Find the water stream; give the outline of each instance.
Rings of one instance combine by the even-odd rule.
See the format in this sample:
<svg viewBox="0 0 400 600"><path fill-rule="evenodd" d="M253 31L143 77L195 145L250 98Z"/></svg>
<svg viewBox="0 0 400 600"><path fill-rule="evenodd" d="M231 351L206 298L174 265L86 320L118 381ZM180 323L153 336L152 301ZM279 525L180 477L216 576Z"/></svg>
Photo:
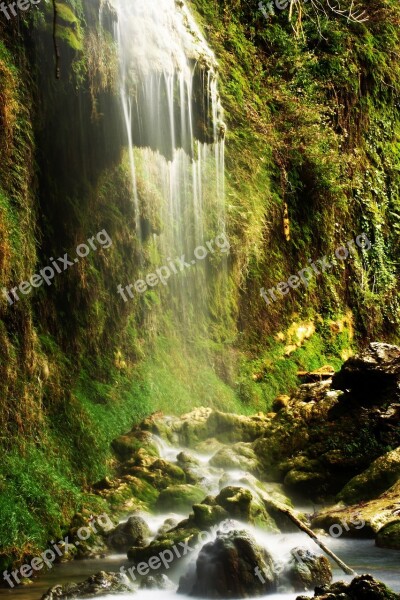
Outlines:
<svg viewBox="0 0 400 600"><path fill-rule="evenodd" d="M334 538L327 537L323 541L359 574L367 572L372 574L395 590L400 592L399 563L399 552L377 548L373 540ZM128 566L129 562L124 554L114 554L102 559L81 560L55 565L50 571L30 585L13 590L0 590L0 597L12 597L19 600L37 600L48 588L57 583L78 582L101 570L118 572L122 565ZM241 486L246 485L256 494L256 490L251 484L251 476L241 470L222 470L208 465L210 455L195 452L190 449L170 446L159 438L155 438L162 458L174 463L178 454L183 450L200 460L205 477L204 487L217 492L225 483L221 483L221 478ZM259 544L268 549L277 561L285 559L292 548L301 546L317 553L321 552L303 532L271 534L260 528L232 520L230 528L246 529L254 536ZM139 513L148 523L153 537L167 519L173 518L179 521L187 517L187 514L177 514L168 512L159 514ZM200 547L196 552L175 562L170 570L165 573L178 587L179 579L187 570L188 562L198 555ZM140 599L150 600L186 598L184 594L177 595L175 591L152 589L135 592ZM281 593L264 596L269 600L294 600L300 593L283 589ZM351 577L343 574L336 566L332 564L334 580L350 581ZM133 597L130 593L117 596L122 600ZM216 537L210 533L210 540ZM310 591L307 595L314 596ZM243 484L244 477L247 483Z"/></svg>

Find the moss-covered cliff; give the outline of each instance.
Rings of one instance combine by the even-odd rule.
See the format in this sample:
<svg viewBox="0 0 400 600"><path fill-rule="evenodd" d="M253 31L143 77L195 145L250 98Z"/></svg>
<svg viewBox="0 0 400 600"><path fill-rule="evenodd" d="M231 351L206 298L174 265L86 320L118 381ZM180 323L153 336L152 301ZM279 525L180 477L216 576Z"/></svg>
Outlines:
<svg viewBox="0 0 400 600"><path fill-rule="evenodd" d="M115 13L103 3L103 27L98 23L99 5L73 0L58 4L57 42L60 50L61 80L55 80L51 6L46 4L0 26L0 233L0 286L10 289L58 257L105 228L114 243L106 252L102 249L11 307L4 296L0 305L0 376L1 447L6 455L0 472L0 547L6 562L43 545L62 530L81 503L99 502L90 495L90 485L105 475L110 465L110 441L137 419L157 409L178 413L200 404L241 412L269 410L274 397L295 387L298 370L318 368L327 363L336 367L356 347L376 337L396 341L399 314L397 297L399 218L399 11L396 0L382 0L367 8L369 20L359 25L334 16L319 21L303 15L301 35L289 22L285 10L266 20L254 2L194 0L189 4L217 57L220 70L220 89L228 128L226 140L226 179L227 229L231 245L228 289L214 279L207 330L195 327L189 345L179 322L151 292L125 305L116 294L117 284L137 279L139 260L127 153L120 135L116 48L112 38ZM274 287L307 265L310 259L334 256L334 249L364 232L373 245L369 251L358 251L344 261L336 260L332 269L267 306L259 289ZM151 214L152 191L139 181L142 204ZM143 246L148 267L160 264L147 239Z"/></svg>

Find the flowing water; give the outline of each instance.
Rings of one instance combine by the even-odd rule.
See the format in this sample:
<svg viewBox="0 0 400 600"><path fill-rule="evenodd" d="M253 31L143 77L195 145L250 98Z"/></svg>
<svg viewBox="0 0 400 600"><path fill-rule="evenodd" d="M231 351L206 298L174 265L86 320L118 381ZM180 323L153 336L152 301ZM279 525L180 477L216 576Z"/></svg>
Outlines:
<svg viewBox="0 0 400 600"><path fill-rule="evenodd" d="M334 538L327 537L323 540L341 558L359 574L367 572L372 574L395 590L400 592L399 560L400 552L376 548L373 540ZM31 585L12 590L0 590L0 596L14 597L19 600L38 600L43 592L56 583L78 582L101 570L118 572L123 564L127 569L129 565L125 555L118 554L102 559L77 561L56 565L47 574ZM214 468L208 464L211 455L201 454L185 448L168 446L162 439L154 437L162 458L174 462L177 456L182 450L192 455L200 461L204 476L203 487L216 492L229 481L234 484L247 487L257 494L252 482L252 477L240 470L223 470ZM277 562L288 558L291 548L301 546L317 553L322 552L307 535L301 532L286 534L271 534L260 528L231 520L225 529L246 529L253 535L259 544L269 550ZM177 589L180 577L187 571L189 561L195 559L203 543L215 538L215 534L209 530L203 541L193 553L174 562L166 573ZM175 590L169 591L153 589L137 591L135 596L143 600L175 600L185 598L184 594L177 595ZM154 536L166 520L172 517L179 521L188 515L171 513L155 514L141 513ZM293 600L301 593L288 589L281 589L280 593L264 596L269 600ZM333 564L334 580L350 581L351 577L344 574ZM131 594L117 595L122 600L135 597ZM314 596L310 591L305 595Z"/></svg>
<svg viewBox="0 0 400 600"><path fill-rule="evenodd" d="M225 230L224 199L224 133L223 112L218 93L216 60L184 3L177 3L173 0L130 0L113 0L119 18L115 27L115 37L118 45L120 69L119 87L132 187L132 199L136 214L136 232L142 263L142 276L146 274L145 263L147 257L157 257L161 265L169 266L174 259L183 255L189 258L190 267L182 277L173 277L168 283L168 304L179 311L180 318L190 323L208 314L208 270L205 263L193 259L194 250ZM221 256L219 272L223 272L226 258Z"/></svg>

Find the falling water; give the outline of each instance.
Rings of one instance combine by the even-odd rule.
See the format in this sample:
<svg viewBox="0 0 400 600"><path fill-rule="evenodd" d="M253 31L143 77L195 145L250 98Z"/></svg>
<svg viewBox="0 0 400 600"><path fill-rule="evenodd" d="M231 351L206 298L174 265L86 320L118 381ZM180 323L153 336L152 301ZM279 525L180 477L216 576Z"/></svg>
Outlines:
<svg viewBox="0 0 400 600"><path fill-rule="evenodd" d="M167 265L169 260L184 254L190 259L191 267L167 283L181 316L191 318L201 310L203 314L207 311L207 268L205 264L192 265L193 250L225 230L224 205L224 131L223 114L218 92L216 60L184 3L173 0L114 0L118 16L116 28L120 65L120 93L129 157L132 185L132 199L136 214L136 235L143 254L162 265Z"/></svg>

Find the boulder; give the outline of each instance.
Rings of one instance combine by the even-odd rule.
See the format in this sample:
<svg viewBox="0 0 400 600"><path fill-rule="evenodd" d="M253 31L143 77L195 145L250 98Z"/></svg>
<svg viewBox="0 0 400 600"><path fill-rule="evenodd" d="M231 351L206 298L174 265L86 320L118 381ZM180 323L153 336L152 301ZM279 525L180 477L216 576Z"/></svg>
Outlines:
<svg viewBox="0 0 400 600"><path fill-rule="evenodd" d="M137 546L142 547L146 545L147 541L151 536L151 532L144 519L138 516L131 517L124 523L119 524L116 528L107 535L106 542L110 548L118 552L126 552L130 546Z"/></svg>
<svg viewBox="0 0 400 600"><path fill-rule="evenodd" d="M393 592L382 583L373 578L371 575L363 575L355 578L349 585L343 582L337 582L328 586L316 587L314 597L323 600L400 600L400 595ZM300 596L295 600L310 600L308 596Z"/></svg>
<svg viewBox="0 0 400 600"><path fill-rule="evenodd" d="M276 577L272 558L265 550L258 546L253 538L245 531L234 531L223 534L218 534L216 540L203 546L199 554L196 564L192 588L188 590L189 583L187 578L180 582L179 592L186 592L190 595L205 598L242 598L250 596L259 596L274 592L276 588ZM257 568L262 577L256 576Z"/></svg>
<svg viewBox="0 0 400 600"><path fill-rule="evenodd" d="M292 558L286 568L284 574L292 585L295 591L309 590L313 590L316 586L327 585L332 581L332 572L329 560L324 555L317 555L307 549L301 548L296 548L291 551Z"/></svg>
<svg viewBox="0 0 400 600"><path fill-rule="evenodd" d="M177 462L178 466L182 469L185 474L187 483L194 484L201 483L206 484L207 480L209 467L203 464L196 458L187 451L183 451L177 455Z"/></svg>
<svg viewBox="0 0 400 600"><path fill-rule="evenodd" d="M220 493L215 497L215 503L224 509L231 518L235 519L259 526L272 532L279 532L275 522L268 513L262 500L254 496L250 490L239 487L229 486L222 489Z"/></svg>
<svg viewBox="0 0 400 600"><path fill-rule="evenodd" d="M387 490L400 479L400 446L375 460L364 472L356 476L350 480L337 496L338 500L341 500L348 504L352 504L358 502L373 499Z"/></svg>
<svg viewBox="0 0 400 600"><path fill-rule="evenodd" d="M400 550L400 519L389 523L380 529L377 534L376 539L376 544L378 547L385 548ZM400 516L400 502L398 504L397 514Z"/></svg>
<svg viewBox="0 0 400 600"><path fill-rule="evenodd" d="M181 512L186 512L192 508L193 504L196 504L200 502L204 499L205 493L202 489L193 485L188 484L184 485L176 485L170 486L160 492L156 505L157 509L168 512L168 511Z"/></svg>
<svg viewBox="0 0 400 600"><path fill-rule="evenodd" d="M126 576L120 573L107 572L101 571L82 582L77 584L66 584L53 586L42 596L42 600L66 600L83 597L88 598L110 594L133 592L133 587Z"/></svg>
<svg viewBox="0 0 400 600"><path fill-rule="evenodd" d="M210 463L213 466L225 469L239 469L256 475L260 475L260 466L256 454L249 443L242 442L229 446L224 446L211 458Z"/></svg>

